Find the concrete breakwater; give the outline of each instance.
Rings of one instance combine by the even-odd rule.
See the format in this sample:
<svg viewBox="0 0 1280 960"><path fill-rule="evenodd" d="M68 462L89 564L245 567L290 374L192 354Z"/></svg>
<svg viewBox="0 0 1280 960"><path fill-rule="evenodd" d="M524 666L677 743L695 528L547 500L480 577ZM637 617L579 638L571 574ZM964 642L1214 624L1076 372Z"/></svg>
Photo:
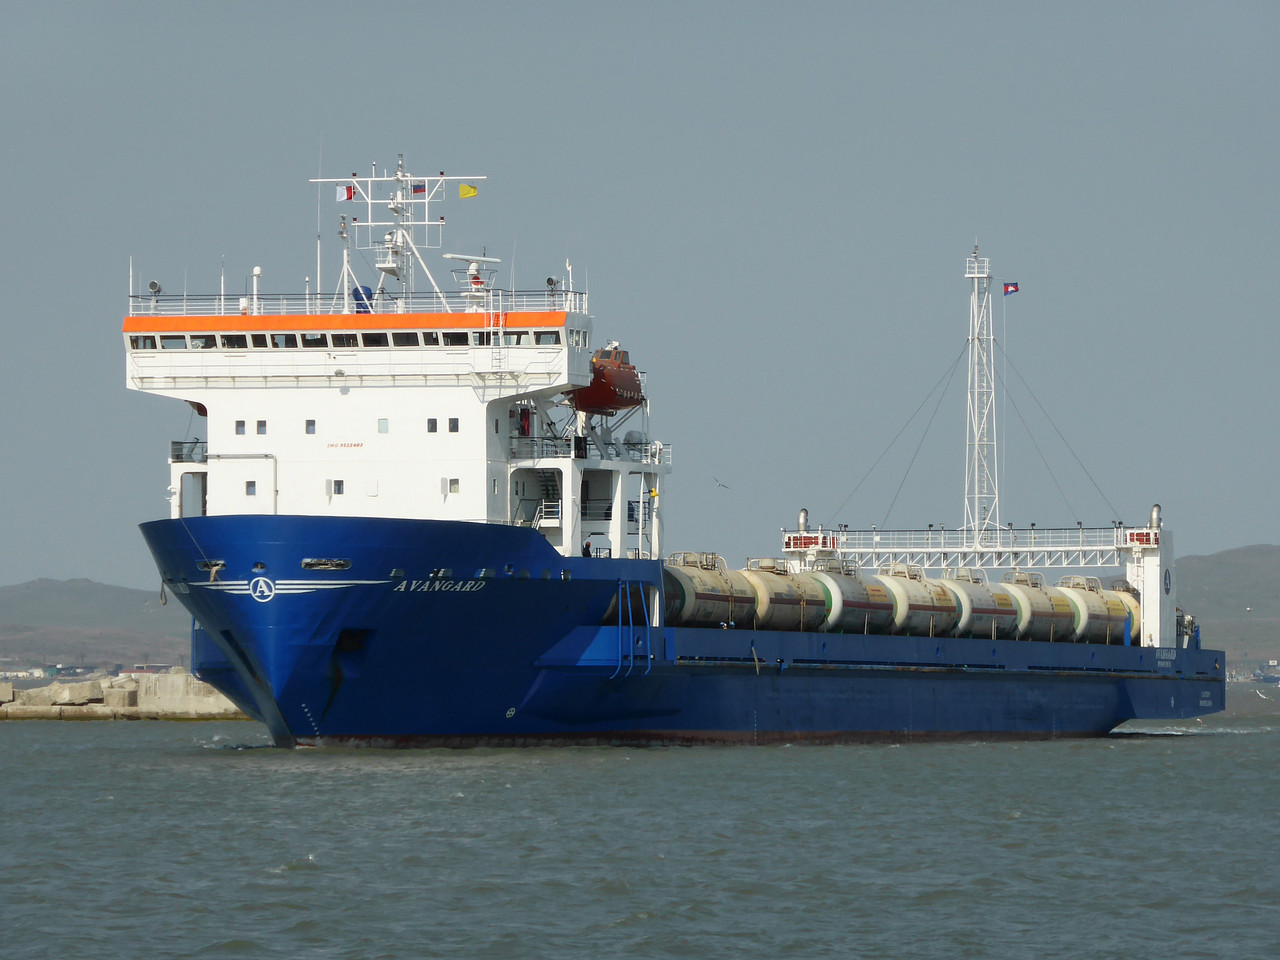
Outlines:
<svg viewBox="0 0 1280 960"><path fill-rule="evenodd" d="M11 682L0 682L0 719L52 719L75 720L110 719L160 719L183 720L210 719L246 719L243 713L226 697L182 668L175 668L168 673L96 678L70 683L55 682L42 687L16 691Z"/></svg>

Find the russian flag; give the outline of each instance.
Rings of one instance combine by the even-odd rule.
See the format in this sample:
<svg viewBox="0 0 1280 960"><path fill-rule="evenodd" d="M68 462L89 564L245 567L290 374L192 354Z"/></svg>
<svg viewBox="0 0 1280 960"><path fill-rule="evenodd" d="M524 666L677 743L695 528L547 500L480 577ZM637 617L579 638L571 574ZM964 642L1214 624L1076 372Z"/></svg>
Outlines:
<svg viewBox="0 0 1280 960"><path fill-rule="evenodd" d="M338 185L336 188L336 201L354 200L355 196L355 189L354 185Z"/></svg>
<svg viewBox="0 0 1280 960"><path fill-rule="evenodd" d="M426 193L426 186L425 182L414 182L412 185L412 194L417 195Z"/></svg>
<svg viewBox="0 0 1280 960"><path fill-rule="evenodd" d="M1019 285L1015 282L1006 282L1003 286L1003 291L1005 296L1019 292Z"/></svg>

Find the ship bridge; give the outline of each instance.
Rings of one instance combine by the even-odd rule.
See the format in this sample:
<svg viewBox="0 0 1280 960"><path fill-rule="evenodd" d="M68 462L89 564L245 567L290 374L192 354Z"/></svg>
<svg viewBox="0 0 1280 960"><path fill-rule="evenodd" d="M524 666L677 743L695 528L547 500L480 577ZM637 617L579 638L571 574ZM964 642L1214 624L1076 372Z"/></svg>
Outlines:
<svg viewBox="0 0 1280 960"><path fill-rule="evenodd" d="M456 288L441 289L427 265L423 251L440 246L444 220L427 214L456 181L460 198L475 197L479 178L412 177L400 165L390 174L317 181L337 186L337 201L356 205L338 221L342 268L330 294L308 279L301 294L264 293L264 271L254 266L243 294L190 295L166 293L158 280L137 292L133 276L123 329L128 387L186 401L200 418L190 436L170 442L170 516L268 514L456 520L535 527L564 555L579 555L587 539L601 556L658 556L660 549L662 478L670 471L671 449L649 437L647 401L631 410L597 415L574 408L573 395L593 383L592 322L587 291L575 288L571 263L537 290L505 289L496 281L500 260L481 253L444 253ZM373 275L365 282L355 270L352 252L360 250Z"/></svg>

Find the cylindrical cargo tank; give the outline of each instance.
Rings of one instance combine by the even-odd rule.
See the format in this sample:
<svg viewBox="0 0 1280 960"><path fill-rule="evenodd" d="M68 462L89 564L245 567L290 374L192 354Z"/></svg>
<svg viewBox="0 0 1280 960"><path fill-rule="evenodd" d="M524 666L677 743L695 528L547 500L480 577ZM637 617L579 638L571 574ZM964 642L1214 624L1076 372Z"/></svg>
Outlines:
<svg viewBox="0 0 1280 960"><path fill-rule="evenodd" d="M1125 619L1128 615L1128 609L1115 591L1106 591L1105 596L1097 577L1067 576L1060 579L1056 587L1068 598L1074 613L1075 627L1072 638L1076 642L1113 643L1123 643Z"/></svg>
<svg viewBox="0 0 1280 960"><path fill-rule="evenodd" d="M919 566L895 563L882 566L878 574L867 581L882 584L894 600L894 614L891 633L924 636L945 636L953 631L959 617L954 596L946 587L935 581L926 580Z"/></svg>
<svg viewBox="0 0 1280 960"><path fill-rule="evenodd" d="M982 571L968 568L947 569L945 578L938 581L954 595L958 610L958 620L953 634L958 637L1005 638L1013 635L1017 628L1017 610L1012 596L1004 589L990 587Z"/></svg>
<svg viewBox="0 0 1280 960"><path fill-rule="evenodd" d="M722 558L712 554L677 554L669 558L663 569L664 579L666 623L671 626L712 626L734 623L750 624L756 612L755 595L750 583L738 572L727 569Z"/></svg>
<svg viewBox="0 0 1280 960"><path fill-rule="evenodd" d="M754 590L756 603L754 625L757 629L778 630L817 630L825 621L827 614L825 599L820 586L812 579L795 577L757 566L735 572L745 578Z"/></svg>
<svg viewBox="0 0 1280 960"><path fill-rule="evenodd" d="M1139 599L1132 587L1125 581L1119 581L1115 586L1115 592L1128 611L1129 617L1129 635L1133 643L1139 643L1141 635L1141 607Z"/></svg>
<svg viewBox="0 0 1280 960"><path fill-rule="evenodd" d="M798 575L802 578L809 578L818 583L822 591L826 609L826 618L820 629L830 632L869 634L888 633L892 627L894 615L893 599L886 588L877 582L866 583L860 577L832 571L811 571Z"/></svg>
<svg viewBox="0 0 1280 960"><path fill-rule="evenodd" d="M1017 609L1017 624L1016 639L1047 641L1061 641L1069 639L1074 634L1074 610L1065 596L1059 591L1046 588L1040 575L1017 570L1007 572L1000 585L1012 596Z"/></svg>

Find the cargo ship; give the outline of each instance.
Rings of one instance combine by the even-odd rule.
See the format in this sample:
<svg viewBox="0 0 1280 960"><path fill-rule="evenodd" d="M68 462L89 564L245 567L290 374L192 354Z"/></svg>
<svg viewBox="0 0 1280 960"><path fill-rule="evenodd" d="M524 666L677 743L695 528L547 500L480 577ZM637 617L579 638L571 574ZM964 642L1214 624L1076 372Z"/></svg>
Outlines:
<svg viewBox="0 0 1280 960"><path fill-rule="evenodd" d="M128 387L189 403L198 427L170 445L169 517L141 525L166 592L193 614L192 670L265 725L276 745L517 745L587 743L751 743L1100 736L1130 719L1188 718L1224 709L1225 658L1201 646L1195 623L1177 608L1171 537L1157 506L1138 526L1024 530L999 524L991 360L989 260L971 255L970 428L964 523L951 530L853 530L812 525L803 510L778 547L736 569L714 552L665 552L663 515L673 447L652 436L644 378L617 341L597 347L587 291L575 285L572 266L530 291L499 285L497 257L444 250L445 204L476 203L483 177L412 176L400 160L392 170L312 181L325 198L334 190L341 266L326 289L318 238L315 281L293 296L261 293L262 271L254 267L242 295L167 295L158 280L131 291L123 332ZM1123 579L1105 582L1091 569L1123 568ZM1044 570L1072 570L1051 586Z"/></svg>

